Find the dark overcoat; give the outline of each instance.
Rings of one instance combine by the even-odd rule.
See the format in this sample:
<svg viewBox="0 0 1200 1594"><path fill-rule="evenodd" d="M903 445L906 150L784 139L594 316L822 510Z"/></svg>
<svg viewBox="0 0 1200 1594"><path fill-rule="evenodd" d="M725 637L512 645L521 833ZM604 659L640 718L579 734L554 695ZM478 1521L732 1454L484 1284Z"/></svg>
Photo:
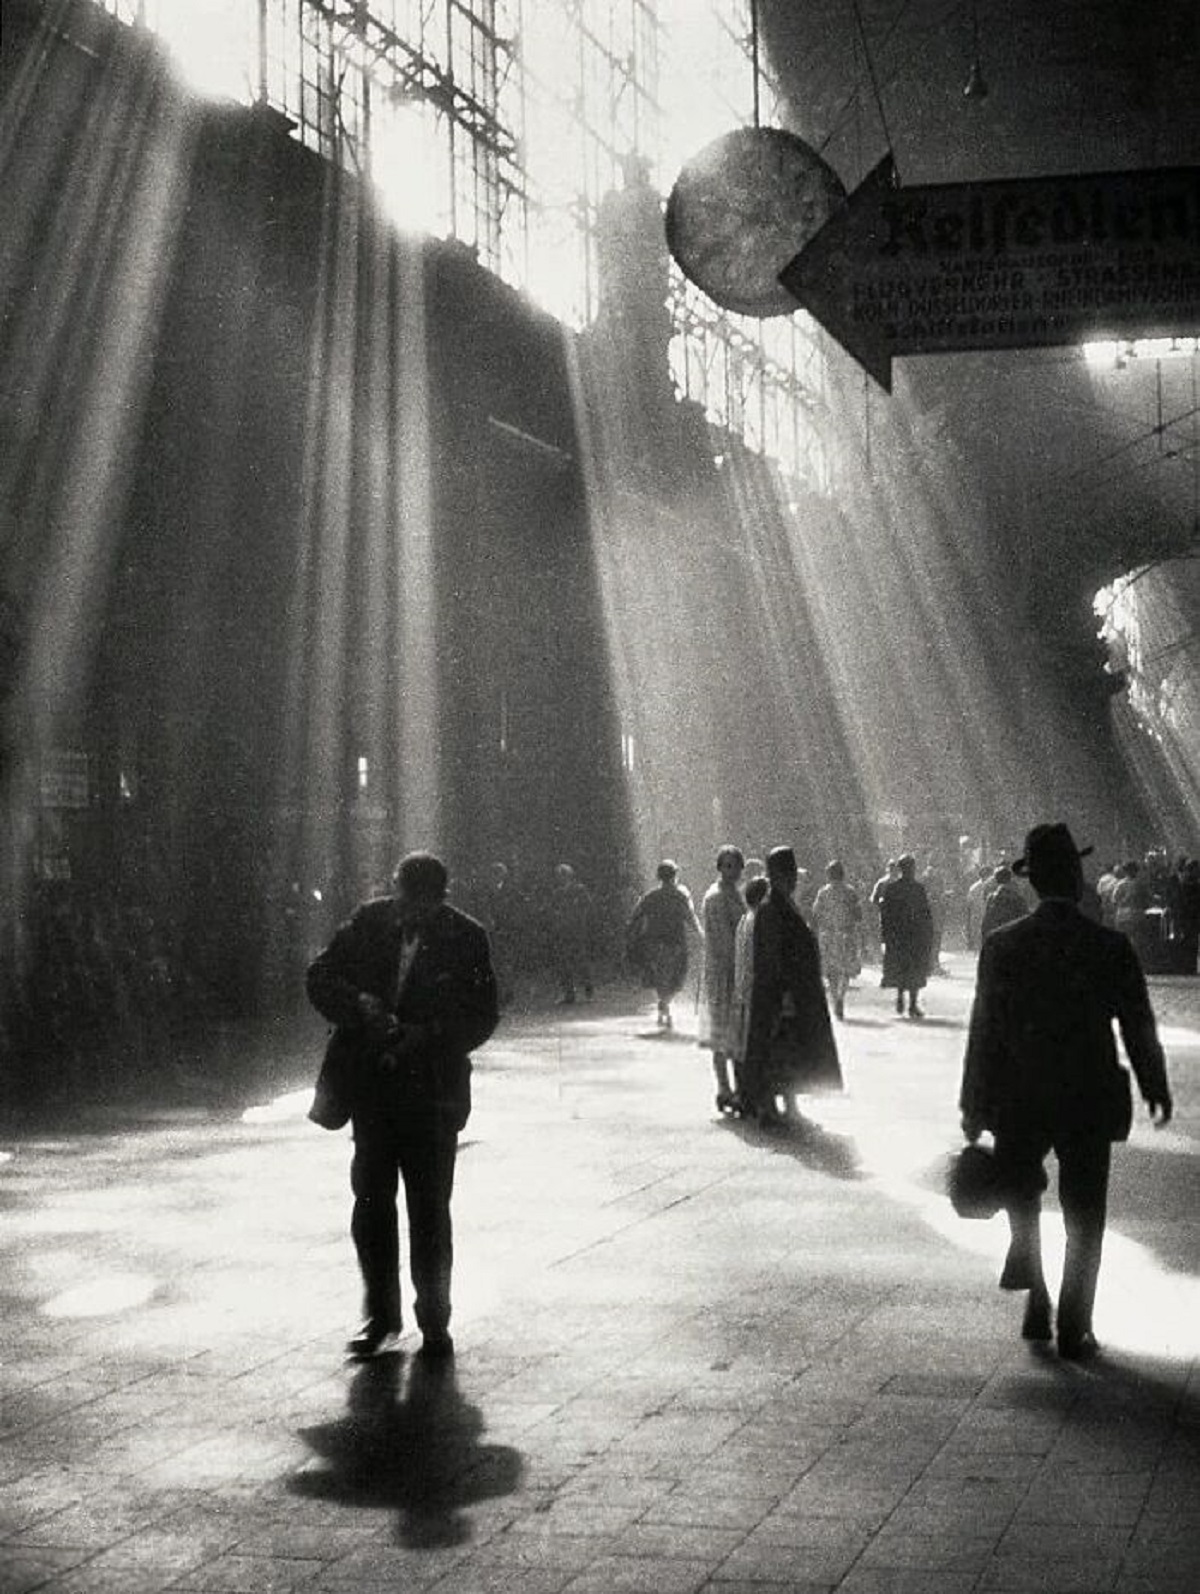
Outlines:
<svg viewBox="0 0 1200 1594"><path fill-rule="evenodd" d="M756 910L753 928L752 977L746 1056L751 1075L781 1090L794 1091L841 1089L842 1077L823 983L817 939L792 901L783 893L774 889Z"/></svg>
<svg viewBox="0 0 1200 1594"><path fill-rule="evenodd" d="M1112 1024L1117 1024L1143 1097L1160 1100L1168 1094L1165 1063L1141 966L1127 936L1094 923L1067 900L1048 900L1027 916L994 931L982 945L959 1103L964 1114L1001 1136L1079 1131L1123 1141L1129 1133L1131 1105L1128 1075L1118 1059Z"/></svg>
<svg viewBox="0 0 1200 1594"><path fill-rule="evenodd" d="M918 880L902 877L886 882L880 893L880 935L883 947L882 987L906 990L922 989L927 982L933 947L934 923L926 889Z"/></svg>
<svg viewBox="0 0 1200 1594"><path fill-rule="evenodd" d="M329 945L308 968L307 991L312 1004L333 1026L315 1106L319 1106L323 1085L336 1099L327 1116L353 1117L356 1126L395 1111L402 1078L419 1080L413 1110L430 1112L461 1129L470 1113L470 1053L488 1040L499 1020L497 989L486 932L473 918L442 902L421 928L418 947L401 990L397 989L403 934L395 898L383 897L364 904L338 929ZM377 997L401 1024L421 1026L423 1041L407 1058L402 1077L388 1062L387 1044L361 1012L357 998L364 993Z"/></svg>

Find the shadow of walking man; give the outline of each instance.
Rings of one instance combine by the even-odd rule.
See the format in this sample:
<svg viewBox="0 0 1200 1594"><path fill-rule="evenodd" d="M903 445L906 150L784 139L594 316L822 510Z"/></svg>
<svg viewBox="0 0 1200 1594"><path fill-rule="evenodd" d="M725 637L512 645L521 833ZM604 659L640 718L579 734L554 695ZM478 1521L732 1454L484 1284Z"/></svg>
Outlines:
<svg viewBox="0 0 1200 1594"><path fill-rule="evenodd" d="M512 1447L480 1443L484 1428L482 1412L459 1391L452 1363L427 1364L418 1357L406 1367L405 1357L380 1356L363 1365L352 1378L346 1417L301 1431L301 1437L328 1465L292 1480L293 1492L350 1506L389 1509L398 1512L397 1537L407 1548L446 1548L470 1540L469 1505L514 1492L525 1470L521 1454Z"/></svg>

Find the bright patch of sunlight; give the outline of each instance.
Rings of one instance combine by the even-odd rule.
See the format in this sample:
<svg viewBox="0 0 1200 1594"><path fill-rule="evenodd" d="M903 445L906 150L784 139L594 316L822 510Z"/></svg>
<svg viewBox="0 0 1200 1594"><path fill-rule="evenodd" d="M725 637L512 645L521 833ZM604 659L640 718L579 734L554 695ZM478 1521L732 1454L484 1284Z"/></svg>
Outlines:
<svg viewBox="0 0 1200 1594"><path fill-rule="evenodd" d="M1089 366L1104 369L1122 369L1130 360L1161 359L1191 357L1200 351L1200 339L1191 337L1124 340L1099 340L1083 343L1084 359Z"/></svg>
<svg viewBox="0 0 1200 1594"><path fill-rule="evenodd" d="M172 0L172 4L160 6L155 28L163 39L183 80L197 94L208 97L246 98L248 86L246 63L250 56L250 42L247 29L250 12L241 0Z"/></svg>
<svg viewBox="0 0 1200 1594"><path fill-rule="evenodd" d="M909 1209L951 1246L992 1262L998 1278L1008 1243L1008 1224L1003 1212L988 1221L960 1220L952 1209L945 1191L929 1178L929 1171L957 1147L946 1135L914 1122L883 1124L865 1115L850 1096L801 1103L803 1112L832 1133L851 1133L862 1156L863 1170L891 1200ZM1114 1353L1188 1360L1200 1355L1200 1279L1162 1265L1149 1248L1115 1231L1109 1223L1096 1305L1096 1332L1103 1347ZM1056 1296L1062 1272L1065 1241L1061 1213L1049 1203L1042 1218L1043 1261L1051 1295ZM1195 1155L1195 1142L1188 1136L1171 1129L1149 1131L1154 1151L1170 1155ZM1195 1032L1180 1031L1194 1041Z"/></svg>
<svg viewBox="0 0 1200 1594"><path fill-rule="evenodd" d="M269 1103L245 1109L240 1120L248 1124L282 1122L305 1117L312 1094L311 1089L306 1088L279 1096Z"/></svg>
<svg viewBox="0 0 1200 1594"><path fill-rule="evenodd" d="M114 1273L64 1291L45 1303L42 1308L43 1315L55 1318L79 1318L112 1315L141 1306L150 1300L158 1286L158 1281L152 1277L129 1273Z"/></svg>

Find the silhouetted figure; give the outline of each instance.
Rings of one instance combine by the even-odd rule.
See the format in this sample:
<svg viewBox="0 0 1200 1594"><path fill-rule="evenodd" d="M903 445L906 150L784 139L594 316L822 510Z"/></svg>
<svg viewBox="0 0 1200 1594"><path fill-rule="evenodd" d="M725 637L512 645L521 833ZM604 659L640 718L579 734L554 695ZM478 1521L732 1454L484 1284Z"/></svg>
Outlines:
<svg viewBox="0 0 1200 1594"><path fill-rule="evenodd" d="M927 983L933 940L933 920L925 888L915 877L916 863L912 854L905 854L896 861L897 875L876 888L879 894L880 932L883 948L882 987L896 990L896 1013L904 1014L906 999L909 1018L923 1017L917 996Z"/></svg>
<svg viewBox="0 0 1200 1594"><path fill-rule="evenodd" d="M1029 1292L1021 1333L1030 1340L1049 1340L1052 1330L1050 1301L1041 1263L1040 1201L1046 1182L1043 1161L1052 1149L1058 1160L1060 1197L1066 1233L1065 1264L1058 1304L1057 1337L1060 1355L1072 1360L1095 1351L1092 1317L1105 1226L1111 1143L1128 1138L1132 1112L1128 1073L1118 1063L1112 1025L1117 1022L1144 1101L1162 1124L1173 1112L1165 1064L1141 966L1126 936L1097 925L1078 910L1082 887L1081 856L1065 824L1035 826L1014 869L1027 871L1040 902L1033 913L995 931L983 944L960 1095L963 1129L969 1141L991 1129L1007 1198L1011 1243L1000 1287Z"/></svg>
<svg viewBox="0 0 1200 1594"><path fill-rule="evenodd" d="M756 911L753 932L753 970L745 1071L751 1106L764 1127L798 1116L796 1094L813 1089L841 1089L841 1072L823 984L817 941L794 902L799 873L793 849L779 846L767 855L769 894Z"/></svg>
<svg viewBox="0 0 1200 1594"><path fill-rule="evenodd" d="M591 894L578 878L572 866L561 862L555 869L555 881L548 904L548 919L553 942L553 957L560 990L560 1001L566 1005L574 1004L579 986L588 999L593 993L591 954L594 909Z"/></svg>
<svg viewBox="0 0 1200 1594"><path fill-rule="evenodd" d="M402 1179L406 1201L415 1316L429 1357L452 1353L450 1333L452 1244L451 1203L458 1135L471 1113L470 1053L486 1041L499 1021L497 990L486 933L478 923L444 901L449 880L443 862L420 851L404 857L396 871L394 895L374 899L358 908L308 969L307 990L314 1007L336 1027L325 1069L352 1120L354 1137L352 1233L364 1282L366 1322L347 1348L354 1357L370 1357L401 1329L397 1192Z"/></svg>
<svg viewBox="0 0 1200 1594"><path fill-rule="evenodd" d="M667 1031L673 1027L671 1003L683 986L687 976L689 931L703 941L703 931L696 914L690 892L677 879L677 864L666 858L656 868L657 886L644 894L635 907L627 928L627 957L632 966L638 970L644 982L654 988L657 999L657 1024Z"/></svg>
<svg viewBox="0 0 1200 1594"><path fill-rule="evenodd" d="M1176 932L1179 948L1179 972L1196 975L1200 937L1200 859L1193 858L1186 861L1180 869L1176 911Z"/></svg>

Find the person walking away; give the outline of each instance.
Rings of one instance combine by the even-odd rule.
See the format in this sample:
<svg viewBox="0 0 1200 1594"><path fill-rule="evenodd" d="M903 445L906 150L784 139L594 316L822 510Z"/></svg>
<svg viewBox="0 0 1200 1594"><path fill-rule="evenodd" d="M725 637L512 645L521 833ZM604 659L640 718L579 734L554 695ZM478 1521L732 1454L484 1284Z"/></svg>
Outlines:
<svg viewBox="0 0 1200 1594"><path fill-rule="evenodd" d="M862 907L856 890L846 882L844 866L840 860L832 860L826 868L826 881L817 894L813 907L813 918L817 932L821 963L836 1017L840 1020L845 1018L845 999L851 980L861 972L860 932L862 917Z"/></svg>
<svg viewBox="0 0 1200 1594"><path fill-rule="evenodd" d="M702 898L700 918L703 931L702 998L700 1009L701 1030L700 1045L710 1050L716 1090L716 1110L721 1113L734 1111L735 1088L729 1072L734 1052L734 954L736 929L747 908L739 886L745 859L739 848L725 844L716 855L717 878Z"/></svg>
<svg viewBox="0 0 1200 1594"><path fill-rule="evenodd" d="M745 1071L759 1123L766 1128L799 1116L795 1097L800 1091L842 1089L842 1077L822 979L817 941L794 902L799 873L793 848L777 846L767 855L769 894L755 913L753 936L753 968Z"/></svg>
<svg viewBox="0 0 1200 1594"><path fill-rule="evenodd" d="M703 931L696 914L690 892L677 880L678 868L673 860L663 859L656 868L657 886L644 894L635 907L627 928L628 959L657 994L657 1027L669 1031L673 1026L671 1003L683 986L687 976L689 931L702 941Z"/></svg>
<svg viewBox="0 0 1200 1594"><path fill-rule="evenodd" d="M1031 830L1015 870L1027 872L1039 899L1035 912L993 932L982 948L960 1092L963 1133L970 1142L991 1130L1012 1236L1000 1283L1003 1289L1029 1291L1021 1333L1032 1341L1052 1338L1051 1303L1042 1268L1039 1221L1045 1157L1054 1151L1066 1237L1065 1261L1057 1310L1058 1354L1073 1361L1096 1353L1093 1312L1105 1228L1111 1144L1127 1139L1133 1114L1128 1074L1118 1061L1112 1026L1116 1021L1143 1099L1159 1125L1169 1122L1173 1108L1166 1067L1142 969L1127 936L1091 922L1080 911L1082 857L1066 824L1041 824Z"/></svg>
<svg viewBox="0 0 1200 1594"><path fill-rule="evenodd" d="M933 933L932 916L924 886L915 878L916 864L913 854L904 854L897 862L897 877L886 882L880 891L880 926L883 951L882 987L896 990L896 1013L904 1014L906 998L908 1017L915 1019L923 1017L917 996L927 983Z"/></svg>
<svg viewBox="0 0 1200 1594"><path fill-rule="evenodd" d="M364 1285L365 1322L346 1348L353 1358L370 1358L402 1330L397 1199L399 1184L404 1184L415 1319L423 1334L422 1355L441 1359L451 1354L452 1195L458 1136L471 1113L470 1055L491 1036L499 1020L497 989L486 932L477 922L445 902L449 874L441 860L425 851L407 854L396 869L394 894L367 901L338 930L307 970L306 987L311 1004L335 1027L323 1074L334 1073L352 1123L354 1143L351 1182L354 1199L351 1229Z"/></svg>
<svg viewBox="0 0 1200 1594"><path fill-rule="evenodd" d="M753 930L756 912L767 896L770 888L766 875L755 875L746 885L744 895L746 910L736 927L734 953L734 992L733 1053L734 1097L732 1112L743 1117L755 1116L753 1089L748 1077L746 1060L753 975Z"/></svg>

